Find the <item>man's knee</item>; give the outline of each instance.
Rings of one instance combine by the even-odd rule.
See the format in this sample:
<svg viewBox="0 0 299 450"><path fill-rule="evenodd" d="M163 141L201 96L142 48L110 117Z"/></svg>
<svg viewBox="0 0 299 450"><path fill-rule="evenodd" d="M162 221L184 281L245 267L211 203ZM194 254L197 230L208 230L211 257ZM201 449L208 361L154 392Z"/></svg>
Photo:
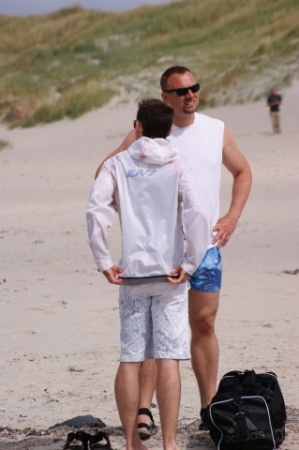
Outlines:
<svg viewBox="0 0 299 450"><path fill-rule="evenodd" d="M199 292L190 290L189 295L189 321L192 333L192 334L205 335L209 335L214 333L216 316L217 314L219 302L219 292L207 293Z"/></svg>
<svg viewBox="0 0 299 450"><path fill-rule="evenodd" d="M210 314L199 314L195 317L190 318L190 325L192 333L194 333L200 335L208 335L213 334L215 329L215 325L216 313L212 313Z"/></svg>

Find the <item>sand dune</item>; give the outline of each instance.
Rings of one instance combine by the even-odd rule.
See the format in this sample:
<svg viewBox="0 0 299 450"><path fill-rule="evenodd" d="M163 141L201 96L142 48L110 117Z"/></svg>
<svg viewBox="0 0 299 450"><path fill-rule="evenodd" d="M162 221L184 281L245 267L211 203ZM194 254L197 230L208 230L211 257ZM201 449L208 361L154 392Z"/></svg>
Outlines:
<svg viewBox="0 0 299 450"><path fill-rule="evenodd" d="M74 416L91 414L113 427L120 427L113 394L114 377L118 363L119 334L117 294L118 289L108 284L103 276L97 273L87 241L85 211L94 173L100 161L117 146L130 128L135 117L136 105L110 105L74 121L67 120L30 129L8 129L0 126L0 139L8 141L11 145L0 152L1 182L0 279L1 307L0 352L1 361L0 448L26 448L26 442L33 442L45 449L60 448L66 432L54 432L37 437L25 437L24 429L45 430ZM223 252L224 264L224 279L217 325L220 348L219 377L229 370L254 368L257 372L271 370L277 373L289 412L288 433L282 450L299 450L298 411L298 346L299 342L298 273L298 184L299 112L298 101L299 81L283 91L282 120L282 135L272 135L269 114L264 102L238 106L228 106L204 111L209 115L223 119L234 134L238 143L252 166L254 181L251 195L236 232ZM179 433L181 447L188 445L200 449L213 448L208 436L197 431L199 404L195 379L189 361L181 364L182 380L182 396ZM230 175L223 171L221 200L223 212L228 205L231 188ZM119 227L116 223L110 235L113 256L117 259L120 249ZM119 430L111 439L115 449L123 445L123 438ZM158 433L151 446L161 447L161 437ZM158 411L154 410L155 419L159 423Z"/></svg>

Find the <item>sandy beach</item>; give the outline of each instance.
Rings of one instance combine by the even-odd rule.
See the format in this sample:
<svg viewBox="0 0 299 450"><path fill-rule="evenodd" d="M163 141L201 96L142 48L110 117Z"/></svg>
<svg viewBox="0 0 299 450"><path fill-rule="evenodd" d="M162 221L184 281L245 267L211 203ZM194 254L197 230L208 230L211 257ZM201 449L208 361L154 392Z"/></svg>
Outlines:
<svg viewBox="0 0 299 450"><path fill-rule="evenodd" d="M118 364L119 346L118 288L107 283L105 278L97 272L87 240L85 212L95 170L104 157L118 146L132 125L137 106L114 102L104 108L91 112L76 120L68 120L28 129L8 129L0 125L0 138L11 144L0 152L1 185L0 274L1 327L0 332L0 449L61 450L69 430L65 427L52 427L74 417L92 415L105 423L111 435L111 445L116 449L123 447L124 441L113 393L114 378ZM220 348L219 378L230 370L254 369L257 373L272 370L277 374L288 411L287 434L281 450L299 450L299 379L298 375L299 317L298 297L299 283L298 237L299 109L299 80L282 90L282 134L273 135L268 109L263 101L246 105L228 106L202 111L210 116L222 119L232 131L238 144L250 162L254 177L251 195L235 233L223 251L224 274L217 328ZM210 449L214 446L207 433L198 431L199 398L190 361L181 364L182 392L179 427L179 441L181 448ZM231 184L230 175L224 169L222 178L221 207L224 213L230 200ZM117 262L120 253L120 234L117 220L110 234L112 254ZM161 448L161 431L149 443L150 447ZM158 409L153 409L155 420L159 426Z"/></svg>

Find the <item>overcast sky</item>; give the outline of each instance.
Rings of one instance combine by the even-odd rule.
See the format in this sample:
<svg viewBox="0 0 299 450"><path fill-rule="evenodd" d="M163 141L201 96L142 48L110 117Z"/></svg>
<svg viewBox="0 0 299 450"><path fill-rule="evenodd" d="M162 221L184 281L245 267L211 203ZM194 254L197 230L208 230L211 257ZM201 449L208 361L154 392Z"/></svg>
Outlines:
<svg viewBox="0 0 299 450"><path fill-rule="evenodd" d="M22 16L26 16L36 14L46 14L76 4L80 4L87 9L97 9L109 12L123 11L133 9L145 5L154 5L171 3L171 0L0 0L0 14Z"/></svg>

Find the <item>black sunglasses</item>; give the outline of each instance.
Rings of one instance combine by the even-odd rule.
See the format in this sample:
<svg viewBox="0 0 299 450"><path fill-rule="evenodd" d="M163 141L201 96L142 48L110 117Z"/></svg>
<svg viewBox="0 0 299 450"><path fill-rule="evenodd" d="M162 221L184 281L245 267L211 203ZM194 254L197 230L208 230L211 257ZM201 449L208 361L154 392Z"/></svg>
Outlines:
<svg viewBox="0 0 299 450"><path fill-rule="evenodd" d="M201 84L197 83L192 86L181 88L164 90L164 92L169 93L175 93L179 96L186 96L189 90L193 93L195 93L199 91L200 89L200 85Z"/></svg>
<svg viewBox="0 0 299 450"><path fill-rule="evenodd" d="M133 122L133 124L134 130L136 128L136 124L138 121L136 118Z"/></svg>

